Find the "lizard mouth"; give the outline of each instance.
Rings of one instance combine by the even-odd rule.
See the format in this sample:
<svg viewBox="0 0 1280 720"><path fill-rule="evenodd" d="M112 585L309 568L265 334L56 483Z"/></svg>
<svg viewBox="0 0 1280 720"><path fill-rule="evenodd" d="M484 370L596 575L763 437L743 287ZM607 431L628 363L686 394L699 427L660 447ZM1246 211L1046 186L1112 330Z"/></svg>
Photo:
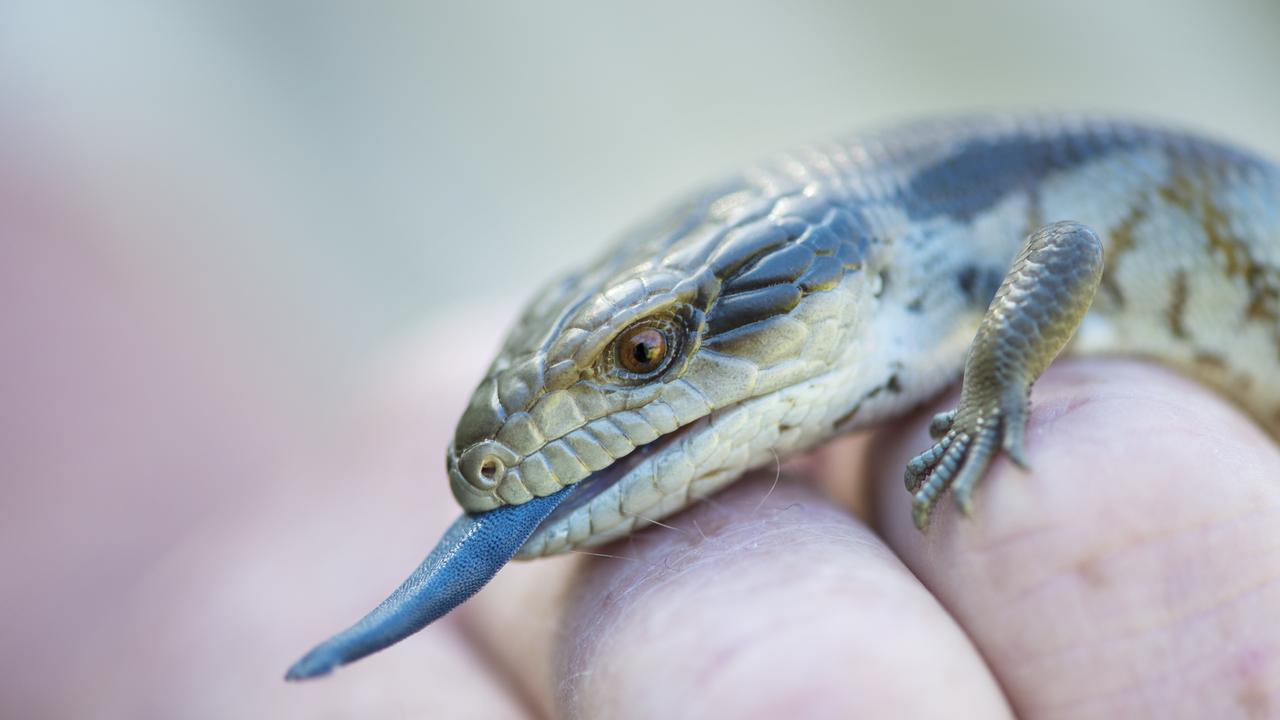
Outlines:
<svg viewBox="0 0 1280 720"><path fill-rule="evenodd" d="M714 441L720 420L748 409L749 402L739 402L720 408L637 448L608 466L592 473L569 488L565 498L534 531L515 558L528 559L561 553L572 549L601 545L626 535L641 522L659 520L687 505L693 496L712 492L734 475L724 473L723 457L706 462L707 440ZM691 462L668 462L684 454Z"/></svg>
<svg viewBox="0 0 1280 720"><path fill-rule="evenodd" d="M712 415L708 415L680 427L665 435L638 447L609 466L594 472L575 484L573 489L561 503L539 526L534 533L535 538L544 530L557 524L588 505L606 490L617 485L647 460L660 454L697 428L709 424Z"/></svg>

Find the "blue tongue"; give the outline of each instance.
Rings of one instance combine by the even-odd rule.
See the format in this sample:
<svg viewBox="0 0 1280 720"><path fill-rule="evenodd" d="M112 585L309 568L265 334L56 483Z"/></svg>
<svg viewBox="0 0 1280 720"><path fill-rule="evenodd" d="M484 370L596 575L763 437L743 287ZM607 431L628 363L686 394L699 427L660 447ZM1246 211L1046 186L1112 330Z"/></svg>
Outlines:
<svg viewBox="0 0 1280 720"><path fill-rule="evenodd" d="M463 515L453 523L426 559L388 598L354 625L314 648L288 670L286 680L299 680L325 675L335 668L381 650L415 633L452 610L480 590L515 554L539 525L577 487L572 485L552 495L474 515Z"/></svg>

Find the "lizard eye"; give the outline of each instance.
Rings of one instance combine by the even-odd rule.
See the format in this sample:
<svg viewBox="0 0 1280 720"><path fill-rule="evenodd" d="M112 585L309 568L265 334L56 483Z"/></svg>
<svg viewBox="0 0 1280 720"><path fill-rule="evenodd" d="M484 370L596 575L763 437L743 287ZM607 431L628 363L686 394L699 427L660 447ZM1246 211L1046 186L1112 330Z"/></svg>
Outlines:
<svg viewBox="0 0 1280 720"><path fill-rule="evenodd" d="M670 343L666 332L659 328L646 325L637 325L623 332L616 343L619 364L628 372L637 375L648 376L665 367L669 352Z"/></svg>

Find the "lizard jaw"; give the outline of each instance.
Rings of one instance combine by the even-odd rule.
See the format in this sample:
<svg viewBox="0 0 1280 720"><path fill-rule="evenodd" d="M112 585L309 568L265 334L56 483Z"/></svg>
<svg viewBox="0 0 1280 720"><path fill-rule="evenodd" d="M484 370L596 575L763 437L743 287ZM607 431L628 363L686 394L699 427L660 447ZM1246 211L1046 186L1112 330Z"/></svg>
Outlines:
<svg viewBox="0 0 1280 720"><path fill-rule="evenodd" d="M534 538L569 517L576 511L586 508L597 496L627 479L629 475L648 459L659 455L696 428L710 423L711 414L680 427L646 444L639 446L607 467L592 473L582 480L568 487L572 489L565 499L539 526L533 533Z"/></svg>

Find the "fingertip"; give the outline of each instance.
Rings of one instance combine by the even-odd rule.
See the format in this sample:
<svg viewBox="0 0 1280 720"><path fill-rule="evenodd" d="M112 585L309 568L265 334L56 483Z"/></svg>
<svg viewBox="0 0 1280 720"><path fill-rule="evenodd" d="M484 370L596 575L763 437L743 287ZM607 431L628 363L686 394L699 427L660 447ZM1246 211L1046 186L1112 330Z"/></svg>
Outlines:
<svg viewBox="0 0 1280 720"><path fill-rule="evenodd" d="M1280 522L1280 450L1247 416L1208 389L1168 371L1134 362L1091 360L1056 364L1036 386L1026 438L1027 472L1004 457L996 461L976 490L974 516L966 519L951 503L940 503L928 536L914 531L895 476L912 451L927 443L917 416L914 430L890 429L875 435L876 517L890 545L960 621L991 664L1020 714L1032 714L1070 702L1096 702L1106 715L1132 715L1133 698L1149 692L1163 707L1196 701L1199 690L1231 674L1231 647L1259 646L1280 652L1280 630L1258 631L1280 612ZM1189 667L1176 687L1166 685L1151 668ZM1257 590L1242 602L1242 587ZM1280 685L1280 669L1267 680Z"/></svg>
<svg viewBox="0 0 1280 720"><path fill-rule="evenodd" d="M671 529L656 527L606 551L626 559L592 559L570 592L560 656L561 699L569 715L588 717L778 717L783 715L934 717L957 711L961 716L1004 717L1009 710L980 657L945 612L868 528L807 484L784 481L771 490L771 476L754 476L670 520Z"/></svg>

